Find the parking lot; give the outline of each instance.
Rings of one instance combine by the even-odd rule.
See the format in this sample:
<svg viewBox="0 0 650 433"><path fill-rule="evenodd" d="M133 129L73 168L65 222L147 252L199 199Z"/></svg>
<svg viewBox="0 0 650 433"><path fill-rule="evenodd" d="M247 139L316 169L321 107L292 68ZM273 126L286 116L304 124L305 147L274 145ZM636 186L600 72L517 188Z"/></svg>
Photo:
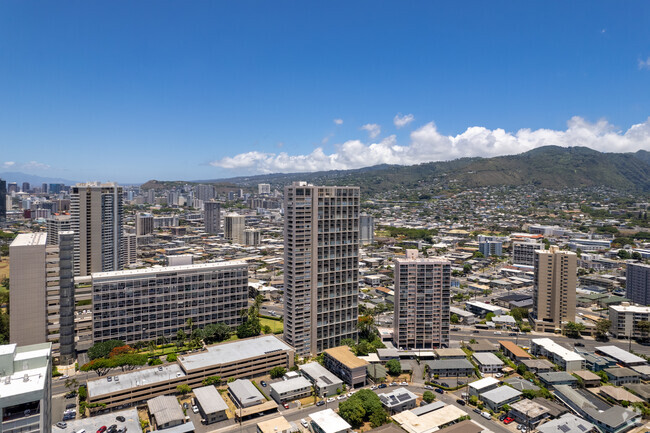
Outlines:
<svg viewBox="0 0 650 433"><path fill-rule="evenodd" d="M83 430L87 433L94 433L103 426L108 427L116 425L118 429L123 428L125 431L138 433L142 431L140 425L137 411L135 408L126 410L100 415L91 418L71 420L66 422L66 428L60 428L53 424L52 433L73 433ZM116 420L120 416L125 418L123 422Z"/></svg>

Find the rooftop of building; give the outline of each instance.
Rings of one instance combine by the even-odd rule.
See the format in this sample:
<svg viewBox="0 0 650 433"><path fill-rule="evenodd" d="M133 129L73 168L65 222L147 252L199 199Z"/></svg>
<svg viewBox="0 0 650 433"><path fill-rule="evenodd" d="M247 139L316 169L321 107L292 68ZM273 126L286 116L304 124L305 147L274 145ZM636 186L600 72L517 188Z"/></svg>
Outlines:
<svg viewBox="0 0 650 433"><path fill-rule="evenodd" d="M497 357L494 353L488 352L476 352L472 354L472 355L475 360L480 364L485 365L504 365L503 361Z"/></svg>
<svg viewBox="0 0 650 433"><path fill-rule="evenodd" d="M351 430L351 426L347 422L331 409L328 409L310 414L312 421L317 424L324 433L334 433Z"/></svg>
<svg viewBox="0 0 650 433"><path fill-rule="evenodd" d="M494 312L497 311L502 311L503 309L504 308L498 306L478 301L467 301L465 306L472 306L481 309Z"/></svg>
<svg viewBox="0 0 650 433"><path fill-rule="evenodd" d="M409 433L427 433L437 431L439 427L450 423L467 414L466 412L453 405L446 405L435 410L427 412L419 416L414 413L416 409L401 412L392 417L401 427Z"/></svg>
<svg viewBox="0 0 650 433"><path fill-rule="evenodd" d="M505 340L499 340L499 344L512 353L515 357L520 358L531 358L531 355L513 342Z"/></svg>
<svg viewBox="0 0 650 433"><path fill-rule="evenodd" d="M178 364L169 364L158 366L136 370L115 376L106 376L87 381L87 387L89 398L95 398L99 396L113 394L113 393L123 391L145 385L163 382L179 377L186 376ZM118 376L119 380L113 378Z"/></svg>
<svg viewBox="0 0 650 433"><path fill-rule="evenodd" d="M538 375L540 379L547 383L570 382L577 382L577 378L570 374L564 371L552 371L554 372L540 373Z"/></svg>
<svg viewBox="0 0 650 433"><path fill-rule="evenodd" d="M577 371L573 371L572 374L579 377L580 379L585 380L590 380L588 381L595 380L600 380L600 377L594 373L588 370L579 370Z"/></svg>
<svg viewBox="0 0 650 433"><path fill-rule="evenodd" d="M273 335L265 335L263 336L223 343L207 347L207 351L183 356L178 358L178 362L182 365L185 371L190 371L216 365L228 364L246 359L260 357L281 351L293 351L291 347Z"/></svg>
<svg viewBox="0 0 650 433"><path fill-rule="evenodd" d="M412 400L416 400L417 396L406 388L400 387L386 393L382 393L378 395L380 399L384 405L390 408L400 405L407 401Z"/></svg>
<svg viewBox="0 0 650 433"><path fill-rule="evenodd" d="M510 399L518 397L522 395L521 392L509 386L502 386L495 389L486 392L481 394L481 399L485 400L489 400L497 403L510 400Z"/></svg>
<svg viewBox="0 0 650 433"><path fill-rule="evenodd" d="M283 416L279 416L274 418L257 423L258 429L261 433L276 433L280 432L289 431L293 429L293 427Z"/></svg>
<svg viewBox="0 0 650 433"><path fill-rule="evenodd" d="M583 361L584 359L582 356L558 344L554 341L549 338L539 338L537 339L532 339L530 344L534 344L538 345L560 357L565 361Z"/></svg>
<svg viewBox="0 0 650 433"><path fill-rule="evenodd" d="M612 368L608 368L604 369L605 372L610 375L614 377L620 378L621 377L638 377L639 373L629 368L625 367L616 367Z"/></svg>
<svg viewBox="0 0 650 433"><path fill-rule="evenodd" d="M47 232L35 232L33 233L24 233L18 234L11 244L10 247L35 246L45 246L47 242Z"/></svg>
<svg viewBox="0 0 650 433"><path fill-rule="evenodd" d="M437 358L446 358L450 357L459 358L465 358L466 356L465 352L462 349L458 348L440 348L438 349L434 349L434 353L439 357Z"/></svg>
<svg viewBox="0 0 650 433"><path fill-rule="evenodd" d="M487 377L470 383L469 386L475 389L479 390L492 386L499 384L499 380L492 377Z"/></svg>
<svg viewBox="0 0 650 433"><path fill-rule="evenodd" d="M524 399L517 402L510 404L510 407L526 415L529 419L533 419L538 417L544 414L549 412L549 409L532 400Z"/></svg>
<svg viewBox="0 0 650 433"><path fill-rule="evenodd" d="M334 348L326 349L324 352L344 365L348 368L352 369L361 367L365 367L369 363L366 361L361 359L354 355L348 346L339 346Z"/></svg>
<svg viewBox="0 0 650 433"><path fill-rule="evenodd" d="M228 386L229 391L243 404L253 401L266 401L266 399L250 380L246 379L238 379L234 381L229 383Z"/></svg>
<svg viewBox="0 0 650 433"><path fill-rule="evenodd" d="M449 370L460 369L472 369L475 367L466 359L438 359L440 360L427 361L427 363L431 369Z"/></svg>
<svg viewBox="0 0 650 433"><path fill-rule="evenodd" d="M224 411L228 409L228 406L214 386L210 385L193 389L194 394L204 412L208 414Z"/></svg>
<svg viewBox="0 0 650 433"><path fill-rule="evenodd" d="M311 377L316 381L316 385L320 387L328 386L337 383L342 383L342 380L340 379L324 367L317 362L312 362L298 366L300 367L298 369Z"/></svg>
<svg viewBox="0 0 650 433"><path fill-rule="evenodd" d="M543 359L525 359L527 360L522 360L522 364L524 364L527 368L532 369L551 369L555 367L554 364L547 360Z"/></svg>
<svg viewBox="0 0 650 433"><path fill-rule="evenodd" d="M163 395L147 400L147 405L149 412L155 419L156 425L161 426L168 423L176 421L185 421L185 416L177 398L173 396L165 396Z"/></svg>
<svg viewBox="0 0 650 433"><path fill-rule="evenodd" d="M589 433L593 431L598 431L594 425L588 422L583 419L572 414L565 414L557 419L545 423L539 426L537 429L540 433Z"/></svg>
<svg viewBox="0 0 650 433"><path fill-rule="evenodd" d="M306 388L311 388L311 382L304 377L300 376L294 378L286 380L278 381L270 384L269 386L279 394L290 392L294 390Z"/></svg>
<svg viewBox="0 0 650 433"><path fill-rule="evenodd" d="M153 275L163 273L186 272L191 271L206 271L212 269L221 269L233 267L247 266L247 262L236 260L234 261L230 261L206 263L188 265L170 266L156 266L142 269L126 270L106 272L97 272L92 274L92 280L109 279L119 277L141 277L149 275Z"/></svg>

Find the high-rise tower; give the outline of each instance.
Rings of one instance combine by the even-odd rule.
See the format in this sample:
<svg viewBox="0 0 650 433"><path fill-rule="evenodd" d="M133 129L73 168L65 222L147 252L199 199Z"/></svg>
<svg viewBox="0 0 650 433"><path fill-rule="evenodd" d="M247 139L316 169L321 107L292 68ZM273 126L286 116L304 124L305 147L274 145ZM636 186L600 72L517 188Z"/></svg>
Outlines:
<svg viewBox="0 0 650 433"><path fill-rule="evenodd" d="M204 217L205 229L206 233L211 234L218 234L220 230L220 204L215 201L205 201L204 204Z"/></svg>
<svg viewBox="0 0 650 433"><path fill-rule="evenodd" d="M285 292L284 296L285 318L285 340L294 347L299 355L317 354L328 348L340 345L341 340L348 338L357 341L358 297L358 264L360 191L358 187L314 186L301 181L285 188L285 222L284 226Z"/></svg>
<svg viewBox="0 0 650 433"><path fill-rule="evenodd" d="M122 188L114 183L96 183L77 184L71 188L71 227L75 234L75 250L74 254L75 268L75 275L84 276L94 272L105 272L123 269L123 199Z"/></svg>

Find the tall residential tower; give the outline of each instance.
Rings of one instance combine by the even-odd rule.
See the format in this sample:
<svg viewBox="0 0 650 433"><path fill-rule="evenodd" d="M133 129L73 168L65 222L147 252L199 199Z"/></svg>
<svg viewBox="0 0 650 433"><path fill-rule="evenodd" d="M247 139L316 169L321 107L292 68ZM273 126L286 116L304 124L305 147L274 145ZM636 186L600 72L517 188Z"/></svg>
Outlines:
<svg viewBox="0 0 650 433"><path fill-rule="evenodd" d="M105 272L123 269L123 199L122 188L114 183L95 183L76 184L71 189L71 227L75 234L75 251L74 255L75 267L75 275L82 276L88 275L94 272Z"/></svg>
<svg viewBox="0 0 650 433"><path fill-rule="evenodd" d="M451 268L451 264L447 261L438 259L418 258L418 250L406 250L406 258L396 258L394 273L395 277L394 330L394 341L396 346L405 349L427 349L438 348L449 345Z"/></svg>
<svg viewBox="0 0 650 433"><path fill-rule="evenodd" d="M564 322L575 321L576 312L577 258L575 253L561 250L556 246L551 246L549 250L536 250L535 254L533 311L532 315L535 331L553 332L558 328L562 328Z"/></svg>
<svg viewBox="0 0 650 433"><path fill-rule="evenodd" d="M317 354L329 348L339 346L342 339L350 338L357 341L358 298L358 263L360 191L358 187L314 186L301 181L285 188L285 217L284 232L285 284L284 304L285 310L285 340L294 347L299 355Z"/></svg>
<svg viewBox="0 0 650 433"><path fill-rule="evenodd" d="M635 303L646 306L650 305L650 265L638 263L630 263L627 265L626 276L626 297Z"/></svg>

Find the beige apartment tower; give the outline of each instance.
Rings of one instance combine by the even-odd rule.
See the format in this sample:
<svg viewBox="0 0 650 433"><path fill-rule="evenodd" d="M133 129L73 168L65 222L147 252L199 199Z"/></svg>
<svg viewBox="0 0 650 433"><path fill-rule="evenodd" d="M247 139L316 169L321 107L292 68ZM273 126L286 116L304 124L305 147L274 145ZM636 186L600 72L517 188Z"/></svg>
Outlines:
<svg viewBox="0 0 650 433"><path fill-rule="evenodd" d="M358 187L315 186L302 182L295 182L290 186L285 187L284 260L285 291L284 296L285 320L285 340L296 349L296 353L302 356L320 353L326 349L339 346L341 340L348 338L357 341L359 219L360 191Z"/></svg>
<svg viewBox="0 0 650 433"><path fill-rule="evenodd" d="M225 239L230 240L236 243L240 244L244 244L245 216L241 215L233 214L229 214L225 216L224 227L224 235Z"/></svg>
<svg viewBox="0 0 650 433"><path fill-rule="evenodd" d="M74 253L75 269L75 276L85 276L95 272L105 272L123 269L123 205L122 188L114 183L104 183L94 182L74 185L71 190L71 228L75 233L75 249Z"/></svg>
<svg viewBox="0 0 650 433"><path fill-rule="evenodd" d="M396 347L407 350L414 349L430 349L449 346L450 308L451 264L447 261L438 259L420 258L417 250L410 249L406 251L406 257L394 259L395 266L394 273L395 278L394 327L394 340Z"/></svg>
<svg viewBox="0 0 650 433"><path fill-rule="evenodd" d="M577 264L577 257L575 253L561 250L556 246L551 246L549 250L535 250L535 256L533 309L532 316L535 331L552 332L563 327L563 323L575 321L576 310Z"/></svg>

